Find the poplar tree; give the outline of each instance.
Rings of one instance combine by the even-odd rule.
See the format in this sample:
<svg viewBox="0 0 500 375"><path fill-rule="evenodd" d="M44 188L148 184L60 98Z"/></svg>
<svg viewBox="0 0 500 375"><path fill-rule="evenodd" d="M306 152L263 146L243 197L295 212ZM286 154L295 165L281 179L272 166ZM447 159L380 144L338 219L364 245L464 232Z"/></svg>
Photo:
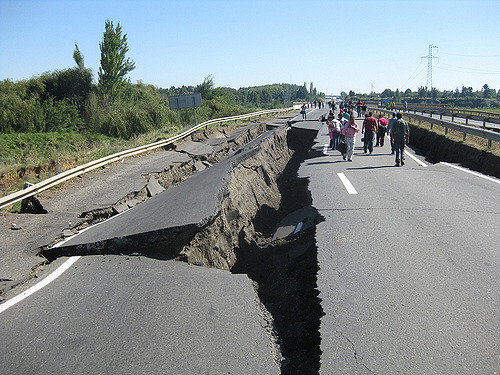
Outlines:
<svg viewBox="0 0 500 375"><path fill-rule="evenodd" d="M81 71L84 71L84 57L81 53L79 49L77 44L75 42L75 49L73 53L73 57L78 67Z"/></svg>
<svg viewBox="0 0 500 375"><path fill-rule="evenodd" d="M119 22L115 28L109 19L105 21L105 31L103 35L103 40L100 44L101 57L98 75L99 79L98 85L100 93L106 98L112 100L122 94L126 85L127 81L124 77L135 68L135 63L125 56L128 51L127 34L122 35L122 29Z"/></svg>

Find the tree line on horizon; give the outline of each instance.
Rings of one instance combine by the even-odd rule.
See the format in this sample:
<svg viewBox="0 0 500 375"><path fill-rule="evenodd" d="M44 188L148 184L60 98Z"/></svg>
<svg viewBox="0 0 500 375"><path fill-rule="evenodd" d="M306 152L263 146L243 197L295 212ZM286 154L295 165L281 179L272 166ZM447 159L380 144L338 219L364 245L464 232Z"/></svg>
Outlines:
<svg viewBox="0 0 500 375"><path fill-rule="evenodd" d="M409 89L401 92L398 88L394 91L388 88L380 93L358 94L351 90L349 93L343 92L341 94L342 98L349 99L358 99L366 101L371 100L376 101L382 99L391 99L398 103L405 101L409 103L426 103L430 102L450 105L454 107L475 108L500 108L500 90L491 89L488 84L484 84L480 90L474 91L472 87L467 87L463 86L460 91L457 87L455 90L440 90L434 87L430 93L425 87L419 87L417 91L413 91Z"/></svg>

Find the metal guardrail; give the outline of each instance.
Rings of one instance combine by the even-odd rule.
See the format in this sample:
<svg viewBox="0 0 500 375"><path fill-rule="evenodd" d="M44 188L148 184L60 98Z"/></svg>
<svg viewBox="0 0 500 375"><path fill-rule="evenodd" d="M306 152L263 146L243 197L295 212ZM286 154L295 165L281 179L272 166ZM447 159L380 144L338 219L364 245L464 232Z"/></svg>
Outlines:
<svg viewBox="0 0 500 375"><path fill-rule="evenodd" d="M481 128L450 122L435 118L414 114L409 113L405 113L405 116L420 122L426 122L430 123L432 129L432 125L437 125L441 126L445 128L445 134L447 134L448 129L452 129L464 133L463 139L466 140L466 134L468 134L484 138L488 140L488 148L490 150L492 141L500 142L500 133L498 132L488 130ZM394 111L380 108L368 108L374 112L377 111L388 114L390 114Z"/></svg>
<svg viewBox="0 0 500 375"><path fill-rule="evenodd" d="M280 109L267 110L241 115L209 120L199 124L173 137L142 146L116 153L85 164L68 170L32 185L27 188L0 198L0 208L2 208L39 193L80 175L98 168L110 163L118 161L125 158L171 144L188 136L200 129L209 125L217 123L221 123L240 120L269 114L293 111L293 107Z"/></svg>
<svg viewBox="0 0 500 375"><path fill-rule="evenodd" d="M446 105L416 104L408 104L407 109L402 105L396 105L395 109L407 112L411 111L415 113L419 112L424 113L435 114L439 114L441 120L443 115L452 117L452 122L455 117L464 118L466 121L466 125L468 125L468 119L483 121L483 128L485 128L487 122L500 124L500 113L476 110L460 109L456 109Z"/></svg>

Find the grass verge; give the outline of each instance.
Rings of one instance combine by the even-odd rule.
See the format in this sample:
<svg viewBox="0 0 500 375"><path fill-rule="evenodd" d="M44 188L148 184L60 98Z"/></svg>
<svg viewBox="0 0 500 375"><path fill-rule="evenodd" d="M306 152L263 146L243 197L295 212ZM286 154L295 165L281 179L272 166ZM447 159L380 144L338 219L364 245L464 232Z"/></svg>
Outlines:
<svg viewBox="0 0 500 375"><path fill-rule="evenodd" d="M22 189L24 181L36 183L69 169L112 154L174 136L178 129L170 129L163 131L157 130L137 136L129 140L114 138L98 134L83 134L75 132L61 133L34 133L0 134L0 197ZM228 131L239 126L244 123L248 123L248 120L225 123L222 127ZM220 128L219 122L208 126L208 132ZM258 120L262 121L280 116L278 115L271 115ZM186 130L187 126L180 130Z"/></svg>

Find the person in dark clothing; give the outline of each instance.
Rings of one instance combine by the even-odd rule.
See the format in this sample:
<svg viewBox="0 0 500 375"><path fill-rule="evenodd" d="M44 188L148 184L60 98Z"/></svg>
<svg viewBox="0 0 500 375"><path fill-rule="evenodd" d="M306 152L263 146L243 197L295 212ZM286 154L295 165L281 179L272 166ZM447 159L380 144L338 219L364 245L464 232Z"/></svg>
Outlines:
<svg viewBox="0 0 500 375"><path fill-rule="evenodd" d="M372 112L369 112L368 115L363 122L362 131L364 134L364 144L363 149L366 154L369 149L371 155L373 151L373 144L374 136L376 133L378 127L377 124L377 120L372 116Z"/></svg>
<svg viewBox="0 0 500 375"><path fill-rule="evenodd" d="M405 164L404 152L405 144L409 144L409 133L410 135L409 125L402 117L401 112L397 112L397 119L394 123L392 127L391 136L391 142L394 146L395 153L396 155L395 166L400 166Z"/></svg>

